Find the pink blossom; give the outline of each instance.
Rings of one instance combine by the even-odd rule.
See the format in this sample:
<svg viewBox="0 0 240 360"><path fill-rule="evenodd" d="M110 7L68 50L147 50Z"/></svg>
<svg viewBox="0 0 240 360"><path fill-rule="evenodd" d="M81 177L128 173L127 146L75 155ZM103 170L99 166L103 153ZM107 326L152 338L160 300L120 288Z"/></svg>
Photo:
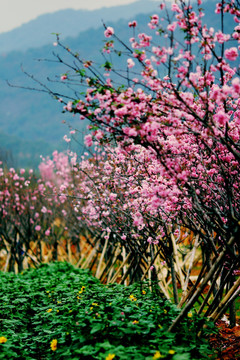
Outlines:
<svg viewBox="0 0 240 360"><path fill-rule="evenodd" d="M39 225L35 226L35 230L38 231L42 230L41 229L41 227L42 226Z"/></svg>
<svg viewBox="0 0 240 360"><path fill-rule="evenodd" d="M72 166L76 166L77 162L77 154L73 154L73 156L71 158L70 162Z"/></svg>
<svg viewBox="0 0 240 360"><path fill-rule="evenodd" d="M51 164L43 162L39 165L39 170L41 175L44 180L52 180L54 176L53 168L52 168Z"/></svg>
<svg viewBox="0 0 240 360"><path fill-rule="evenodd" d="M134 67L135 63L130 57L127 61L128 67L129 68L130 68Z"/></svg>
<svg viewBox="0 0 240 360"><path fill-rule="evenodd" d="M133 137L137 136L137 131L133 128L127 127L126 126L123 130L124 133L129 136L133 136Z"/></svg>
<svg viewBox="0 0 240 360"><path fill-rule="evenodd" d="M50 230L48 229L45 231L45 235L48 236L50 235Z"/></svg>
<svg viewBox="0 0 240 360"><path fill-rule="evenodd" d="M107 27L107 28L104 33L105 37L107 38L111 37L114 33L114 29L111 27Z"/></svg>
<svg viewBox="0 0 240 360"><path fill-rule="evenodd" d="M117 197L117 194L113 193L110 193L109 198L111 201L115 201Z"/></svg>
<svg viewBox="0 0 240 360"><path fill-rule="evenodd" d="M94 136L96 136L94 137L98 140L102 139L104 135L103 131L99 130L97 130Z"/></svg>
<svg viewBox="0 0 240 360"><path fill-rule="evenodd" d="M71 112L72 110L72 103L70 100L64 108L68 111Z"/></svg>
<svg viewBox="0 0 240 360"><path fill-rule="evenodd" d="M84 142L86 146L91 147L93 145L92 136L93 135L89 134L84 137Z"/></svg>
<svg viewBox="0 0 240 360"><path fill-rule="evenodd" d="M173 3L171 9L172 11L180 13L181 11L179 7L176 3Z"/></svg>
<svg viewBox="0 0 240 360"><path fill-rule="evenodd" d="M168 25L167 28L168 30L173 32L176 28L177 26L177 22L173 22L173 23Z"/></svg>
<svg viewBox="0 0 240 360"><path fill-rule="evenodd" d="M151 22L149 22L153 25L157 25L159 20L159 16L156 14L155 14L151 16Z"/></svg>
<svg viewBox="0 0 240 360"><path fill-rule="evenodd" d="M42 213L47 213L47 209L44 205L41 210Z"/></svg>
<svg viewBox="0 0 240 360"><path fill-rule="evenodd" d="M68 143L72 140L66 136L68 135L64 135L63 139Z"/></svg>
<svg viewBox="0 0 240 360"><path fill-rule="evenodd" d="M216 14L220 14L222 6L222 4L221 3L217 3L216 6L215 12Z"/></svg>
<svg viewBox="0 0 240 360"><path fill-rule="evenodd" d="M131 27L136 27L137 26L137 22L135 20L133 21L128 23L128 26Z"/></svg>
<svg viewBox="0 0 240 360"><path fill-rule="evenodd" d="M239 20L237 16L234 16L234 20L236 23L240 23L240 18Z"/></svg>
<svg viewBox="0 0 240 360"><path fill-rule="evenodd" d="M229 118L229 117L223 110L219 110L221 111L217 111L219 112L213 116L214 120L217 124L217 125L222 126L224 126L228 120Z"/></svg>
<svg viewBox="0 0 240 360"><path fill-rule="evenodd" d="M230 35L228 33L227 35L223 33L220 31L218 31L215 35L215 41L220 42L218 43L222 44L230 39Z"/></svg>
<svg viewBox="0 0 240 360"><path fill-rule="evenodd" d="M236 47L231 47L233 48L226 49L224 54L227 59L231 61L235 61L237 59L238 55L238 51Z"/></svg>
<svg viewBox="0 0 240 360"><path fill-rule="evenodd" d="M65 74L61 76L61 79L62 81L67 79L67 74Z"/></svg>
<svg viewBox="0 0 240 360"><path fill-rule="evenodd" d="M235 92L239 94L240 94L240 79L238 78L234 78L232 81L232 85L234 89Z"/></svg>

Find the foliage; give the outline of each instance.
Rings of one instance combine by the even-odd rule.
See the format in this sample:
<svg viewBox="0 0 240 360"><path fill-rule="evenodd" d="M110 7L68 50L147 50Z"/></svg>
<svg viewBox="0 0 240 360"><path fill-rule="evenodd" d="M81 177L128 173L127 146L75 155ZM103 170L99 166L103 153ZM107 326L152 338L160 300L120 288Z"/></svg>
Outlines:
<svg viewBox="0 0 240 360"><path fill-rule="evenodd" d="M0 339L4 340L0 345L0 359L80 359L111 359L110 354L114 354L115 359L162 359L182 360L207 359L211 351L207 341L197 337L199 319L194 313L190 313L188 318L184 320L174 333L169 333L166 329L179 311L171 302L162 299L156 287L151 293L146 282L137 283L128 287L116 284L107 286L101 284L86 270L79 270L66 263L52 263L48 265L42 265L37 269L27 270L17 275L10 273L2 273L0 280L1 304L0 302L1 323ZM207 331L211 331L210 322Z"/></svg>

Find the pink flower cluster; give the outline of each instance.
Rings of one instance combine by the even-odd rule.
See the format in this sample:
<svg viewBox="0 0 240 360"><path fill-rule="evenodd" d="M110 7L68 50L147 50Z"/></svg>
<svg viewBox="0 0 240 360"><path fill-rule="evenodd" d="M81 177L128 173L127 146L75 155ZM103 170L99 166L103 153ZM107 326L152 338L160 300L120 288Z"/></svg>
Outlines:
<svg viewBox="0 0 240 360"><path fill-rule="evenodd" d="M110 38L114 33L114 29L111 27L107 27L104 33L104 34L106 38Z"/></svg>

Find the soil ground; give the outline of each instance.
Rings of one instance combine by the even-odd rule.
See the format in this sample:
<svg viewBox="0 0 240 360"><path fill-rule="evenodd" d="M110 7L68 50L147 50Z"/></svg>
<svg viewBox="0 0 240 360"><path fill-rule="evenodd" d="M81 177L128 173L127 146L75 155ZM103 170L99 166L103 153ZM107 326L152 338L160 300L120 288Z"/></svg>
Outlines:
<svg viewBox="0 0 240 360"><path fill-rule="evenodd" d="M219 329L219 333L211 336L210 341L211 345L218 351L218 360L236 360L240 359L240 321L238 318L238 325L232 328L230 328L227 322L222 320L219 320L216 325Z"/></svg>

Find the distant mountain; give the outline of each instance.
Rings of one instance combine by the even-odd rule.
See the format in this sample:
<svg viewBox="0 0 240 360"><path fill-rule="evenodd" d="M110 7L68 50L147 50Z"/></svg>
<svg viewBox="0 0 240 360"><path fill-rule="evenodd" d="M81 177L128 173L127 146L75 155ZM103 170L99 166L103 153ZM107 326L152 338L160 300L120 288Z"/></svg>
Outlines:
<svg viewBox="0 0 240 360"><path fill-rule="evenodd" d="M68 9L42 15L31 21L11 31L0 34L0 54L4 54L11 51L19 50L24 51L30 48L36 48L51 43L55 38L50 34L54 33L60 33L62 38L63 39L70 36L72 37L76 36L81 32L92 28L96 29L102 26L102 21L106 23L110 21L115 22L121 19L128 19L141 13L148 13L152 11L156 12L159 4L156 0L140 0L128 5L116 6L108 8L105 7L97 10L78 10Z"/></svg>
<svg viewBox="0 0 240 360"><path fill-rule="evenodd" d="M62 114L62 105L55 101L45 93L26 90L22 88L11 87L7 84L6 80L10 83L22 87L40 87L32 81L21 71L21 67L29 73L33 75L44 83L46 83L48 78L59 80L61 74L66 71L66 67L53 61L53 52L58 52L62 49L53 46L54 37L51 44L36 48L31 48L25 51L16 50L5 54L0 55L0 161L1 159L1 153L11 152L13 158L13 162L18 166L37 167L41 155L51 154L55 149L63 150L70 146L72 150L80 149L81 152L83 147L74 145L74 142L67 145L62 139L64 135L69 133L69 128L73 128L78 130L78 140L83 145L83 136L86 132L86 122L82 122L76 117L72 117L67 114ZM81 32L78 36L65 38L64 43L73 50L81 53L82 58L94 60L99 67L104 61L104 60L99 50L103 47L104 29L102 25L97 29L92 28L86 31ZM114 26L116 32L120 38L127 42L132 33L132 29L127 26L129 20L123 19L116 22L108 22L108 25ZM148 29L146 23L150 17L145 14L133 16L133 19L137 19L140 29ZM50 87L58 87L58 84L50 83ZM51 59L51 61L42 61L39 59ZM116 61L122 61L117 58Z"/></svg>
<svg viewBox="0 0 240 360"><path fill-rule="evenodd" d="M8 168L12 167L19 168L23 167L26 168L37 168L41 160L40 158L40 154L44 156L51 155L52 149L50 144L46 142L40 140L34 141L28 141L18 137L7 135L9 134L0 133L0 161L2 161L6 164ZM58 149L64 149L63 144L59 144Z"/></svg>

